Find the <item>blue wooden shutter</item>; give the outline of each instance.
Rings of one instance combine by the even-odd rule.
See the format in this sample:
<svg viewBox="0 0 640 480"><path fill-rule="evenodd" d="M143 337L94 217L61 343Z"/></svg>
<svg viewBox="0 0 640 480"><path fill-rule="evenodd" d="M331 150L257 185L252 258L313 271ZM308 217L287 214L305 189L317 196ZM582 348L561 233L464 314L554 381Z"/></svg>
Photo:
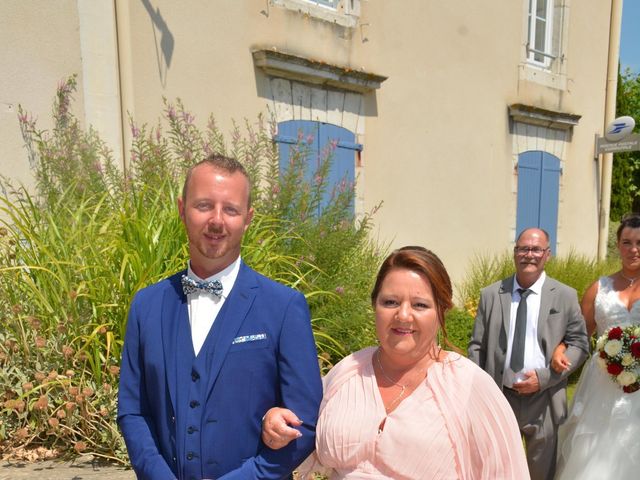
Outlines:
<svg viewBox="0 0 640 480"><path fill-rule="evenodd" d="M556 247L558 211L559 197L559 180L561 171L559 158L541 151L528 151L519 155L518 166L518 191L516 229L517 236L524 228L533 227L543 228L549 233L551 250L555 255Z"/></svg>
<svg viewBox="0 0 640 480"><path fill-rule="evenodd" d="M540 196L540 215L539 226L549 233L552 252L555 256L556 250L557 229L559 198L559 181L561 173L560 161L557 157L542 151L541 193Z"/></svg>
<svg viewBox="0 0 640 480"><path fill-rule="evenodd" d="M319 126L318 122L292 120L278 123L278 134L273 138L279 144L279 161L281 172L288 168L291 148L299 142L299 137L304 143L308 139L313 139L309 145L310 154L308 159L310 163L305 173L305 181L311 181L315 168L315 164L319 150Z"/></svg>
<svg viewBox="0 0 640 480"><path fill-rule="evenodd" d="M346 129L335 125L320 122L293 120L278 123L278 133L274 139L279 144L280 168L285 171L289 164L290 149L301 138L305 141L312 138L312 142L309 145L311 152L309 156L307 168L305 172L305 181L314 182L314 177L325 148L330 148L333 141L335 145L331 166L328 176L325 191L319 207L319 212L330 203L334 194L334 189L347 188L353 188L355 180L355 151L362 151L362 145L355 143L355 134ZM354 208L352 203L351 209L353 214Z"/></svg>
<svg viewBox="0 0 640 480"><path fill-rule="evenodd" d="M333 153L332 163L328 177L327 188L324 193L321 208L323 208L330 203L334 194L337 194L337 190L348 188L354 189L355 177L355 152L362 150L362 146L355 143L355 135L347 129L330 124L321 123L319 137L321 150L330 146L331 142L335 142L335 149ZM354 213L354 206L352 201L351 208L351 212Z"/></svg>

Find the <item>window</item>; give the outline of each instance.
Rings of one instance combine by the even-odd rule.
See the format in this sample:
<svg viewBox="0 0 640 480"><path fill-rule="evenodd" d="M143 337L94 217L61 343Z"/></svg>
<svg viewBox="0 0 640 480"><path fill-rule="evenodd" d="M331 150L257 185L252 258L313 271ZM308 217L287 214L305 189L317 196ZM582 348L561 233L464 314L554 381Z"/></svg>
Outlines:
<svg viewBox="0 0 640 480"><path fill-rule="evenodd" d="M317 19L347 27L355 27L360 14L360 0L268 0L274 5L308 15Z"/></svg>
<svg viewBox="0 0 640 480"><path fill-rule="evenodd" d="M338 0L307 0L308 2L333 8L333 9L337 9Z"/></svg>
<svg viewBox="0 0 640 480"><path fill-rule="evenodd" d="M556 57L552 54L553 28L553 0L529 0L527 58L531 63L545 67L549 67L551 61Z"/></svg>
<svg viewBox="0 0 640 480"><path fill-rule="evenodd" d="M518 184L517 203L516 236L526 228L537 227L546 230L550 238L551 253L556 254L557 225L559 200L559 182L561 173L560 160L556 157L546 152L540 151L528 151L520 154L518 160Z"/></svg>
<svg viewBox="0 0 640 480"><path fill-rule="evenodd" d="M305 180L313 184L320 162L325 158L326 150L329 146L333 150L330 169L326 178L326 189L323 193L322 199L318 209L318 214L330 203L338 190L346 188L353 188L355 179L355 153L362 150L362 145L355 143L355 137L354 133L342 127L317 121L291 120L278 123L278 133L274 139L279 146L280 166L282 172L289 166L290 149L302 140L308 144L310 150L305 171ZM354 212L353 202L350 209Z"/></svg>
<svg viewBox="0 0 640 480"><path fill-rule="evenodd" d="M519 68L520 79L536 83L559 90L567 90L567 75L566 48L568 40L569 20L569 0L522 0L522 24L523 28L522 43L522 56L523 68Z"/></svg>

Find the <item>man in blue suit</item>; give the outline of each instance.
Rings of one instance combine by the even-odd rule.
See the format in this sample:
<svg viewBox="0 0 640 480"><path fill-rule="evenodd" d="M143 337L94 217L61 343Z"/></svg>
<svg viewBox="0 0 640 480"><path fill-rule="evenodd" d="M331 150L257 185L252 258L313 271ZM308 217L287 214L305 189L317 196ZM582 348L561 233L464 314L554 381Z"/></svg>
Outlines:
<svg viewBox="0 0 640 480"><path fill-rule="evenodd" d="M316 421L322 390L316 352L306 300L302 294L268 279L242 263L239 252L242 238L252 219L250 180L242 165L233 159L214 154L188 170L178 208L188 236L190 260L188 269L140 291L135 295L130 309L122 359L118 411L118 419L133 467L139 479L159 480L168 479L286 479L291 472L314 448ZM276 451L261 442L261 418L272 406L283 406L296 412L302 421L298 428L300 436L286 448Z"/></svg>

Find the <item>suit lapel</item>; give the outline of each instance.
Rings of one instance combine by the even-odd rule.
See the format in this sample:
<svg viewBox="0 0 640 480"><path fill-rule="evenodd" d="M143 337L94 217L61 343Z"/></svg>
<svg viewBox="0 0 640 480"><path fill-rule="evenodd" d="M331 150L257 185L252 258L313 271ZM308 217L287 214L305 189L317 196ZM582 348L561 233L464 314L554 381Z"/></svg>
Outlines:
<svg viewBox="0 0 640 480"><path fill-rule="evenodd" d="M211 331L213 338L214 346L210 368L207 395L211 393L214 385L232 342L245 320L257 293L258 288L254 272L242 262L240 269L233 287L220 313L223 314L219 323L217 318Z"/></svg>
<svg viewBox="0 0 640 480"><path fill-rule="evenodd" d="M183 292L180 282L180 278L185 272L183 271L169 278L170 287L166 289L163 298L161 324L164 355L165 369L169 393L174 413L176 409L177 369L178 364L177 357L177 342L179 329L180 325L187 326L189 325L186 297Z"/></svg>
<svg viewBox="0 0 640 480"><path fill-rule="evenodd" d="M502 315L502 330L500 333L500 342L506 351L508 339L508 334L510 326L512 295L514 281L514 277L512 276L503 280L499 289L499 293Z"/></svg>
<svg viewBox="0 0 640 480"><path fill-rule="evenodd" d="M550 280L548 276L542 286L540 304L540 310L538 316L538 342L547 361L551 359L546 357L548 357L548 350L546 347L547 339L549 336L551 326L549 323L549 315L551 307L554 303L555 287Z"/></svg>

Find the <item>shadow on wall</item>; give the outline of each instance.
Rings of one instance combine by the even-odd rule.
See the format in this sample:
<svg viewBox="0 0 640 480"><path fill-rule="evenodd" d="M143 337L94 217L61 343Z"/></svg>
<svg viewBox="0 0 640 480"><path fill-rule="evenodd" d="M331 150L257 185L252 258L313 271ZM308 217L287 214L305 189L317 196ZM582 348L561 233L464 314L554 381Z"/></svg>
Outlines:
<svg viewBox="0 0 640 480"><path fill-rule="evenodd" d="M175 43L174 37L162 16L159 8L154 9L149 0L142 0L142 3L149 14L152 23L154 36L154 41L156 49L156 55L160 80L163 87L165 87L168 70L170 66ZM160 38L158 42L158 34Z"/></svg>

